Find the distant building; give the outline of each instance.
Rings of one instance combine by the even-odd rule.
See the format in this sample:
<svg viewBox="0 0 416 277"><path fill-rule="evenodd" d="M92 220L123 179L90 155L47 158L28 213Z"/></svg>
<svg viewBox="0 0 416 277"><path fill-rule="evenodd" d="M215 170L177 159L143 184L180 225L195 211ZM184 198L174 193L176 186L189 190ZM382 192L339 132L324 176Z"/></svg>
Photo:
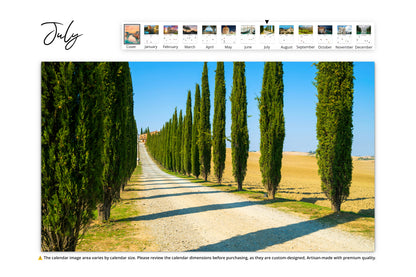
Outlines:
<svg viewBox="0 0 416 277"><path fill-rule="evenodd" d="M139 136L139 141L143 143L146 143L147 139L147 133L145 133L140 135ZM151 134L149 135L153 135L160 132L158 131L154 131L149 133Z"/></svg>

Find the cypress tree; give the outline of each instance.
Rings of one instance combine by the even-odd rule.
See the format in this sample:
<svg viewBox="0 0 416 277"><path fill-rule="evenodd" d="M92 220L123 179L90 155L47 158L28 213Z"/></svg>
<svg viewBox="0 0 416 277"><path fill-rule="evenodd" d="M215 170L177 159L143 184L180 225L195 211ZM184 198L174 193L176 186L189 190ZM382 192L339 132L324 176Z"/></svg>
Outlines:
<svg viewBox="0 0 416 277"><path fill-rule="evenodd" d="M133 89L130 71L130 67L126 73L127 90L126 99L126 121L127 119L126 126L126 137L127 143L126 150L127 148L126 155L126 161L127 159L126 168L127 168L126 172L125 185L132 175L137 164L137 151L138 131L137 124L134 115L134 110Z"/></svg>
<svg viewBox="0 0 416 277"><path fill-rule="evenodd" d="M182 173L182 160L183 162L182 155L182 135L183 123L183 119L182 110L180 110L178 120L178 126L176 134L177 134L176 141L176 151L175 149L176 155L176 172L180 173L181 171Z"/></svg>
<svg viewBox="0 0 416 277"><path fill-rule="evenodd" d="M266 62L264 68L262 92L259 99L260 121L260 131L261 135L260 150L261 154L259 162L262 175L262 181L267 191L269 199L274 199L276 191L281 179L282 154L283 150L283 143L285 135L285 131L283 109L283 67L281 62Z"/></svg>
<svg viewBox="0 0 416 277"><path fill-rule="evenodd" d="M218 62L217 65L215 80L214 110L213 129L213 152L214 174L218 181L218 183L221 183L223 172L225 167L226 147L225 123L226 93L225 85L224 68L224 62Z"/></svg>
<svg viewBox="0 0 416 277"><path fill-rule="evenodd" d="M200 110L200 91L199 84L196 84L195 93L195 98L193 118L192 139L191 155L192 161L192 174L197 178L199 177L200 173L199 149L198 143L199 141L199 132Z"/></svg>
<svg viewBox="0 0 416 277"><path fill-rule="evenodd" d="M247 100L246 93L245 70L245 62L234 62L233 75L233 84L231 96L231 112L232 116L231 137L232 154L233 174L238 186L238 190L242 190L242 184L246 174L249 145L249 140L247 122Z"/></svg>
<svg viewBox="0 0 416 277"><path fill-rule="evenodd" d="M169 121L165 123L165 129L163 134L162 135L163 146L164 148L162 152L163 160L165 162L161 163L164 164L165 168L168 168L168 160L169 154L168 156L169 146L169 142L168 138L170 133L170 123Z"/></svg>
<svg viewBox="0 0 416 277"><path fill-rule="evenodd" d="M200 110L199 133L199 153L201 169L201 174L206 182L209 174L210 174L211 158L211 135L210 112L210 94L208 80L208 76L207 61L204 64L201 83L201 106Z"/></svg>
<svg viewBox="0 0 416 277"><path fill-rule="evenodd" d="M92 213L102 196L103 168L102 164L104 147L103 143L104 129L103 118L104 120L103 102L105 87L104 79L105 71L105 65L102 63L75 63L75 72L74 76L75 84L75 88L78 94L78 110L75 117L76 120L75 135L77 162L76 166L78 184L80 187L78 193L74 196L78 198L79 206L88 206L88 204L81 201L82 198L91 198L95 200L89 207L89 217L92 218Z"/></svg>
<svg viewBox="0 0 416 277"><path fill-rule="evenodd" d="M121 184L119 170L120 167L118 142L120 141L120 93L117 88L116 77L121 65L120 63L108 63L105 70L106 74L105 78L106 80L104 105L105 109L104 114L104 163L103 174L104 178L103 187L103 196L101 202L98 206L98 216L100 221L106 221L109 219L111 206L116 194L115 189Z"/></svg>
<svg viewBox="0 0 416 277"><path fill-rule="evenodd" d="M172 158L172 163L171 168L168 168L172 171L177 171L178 166L177 168L178 157L179 153L177 152L179 140L178 139L178 116L177 109L175 106L175 110L172 119L172 124L170 140L171 140L171 150L170 150Z"/></svg>
<svg viewBox="0 0 416 277"><path fill-rule="evenodd" d="M73 138L71 134L74 130L72 122L72 115L74 111L76 103L76 96L72 87L72 79L74 68L73 63L42 63L42 165L42 227L41 231L42 239L42 251L63 251L63 250L74 251L77 239L74 233L75 225L77 220L72 212L76 199L70 197L71 193L76 190L76 184L72 180L73 170L71 166L73 157L75 161L74 146L72 142Z"/></svg>
<svg viewBox="0 0 416 277"><path fill-rule="evenodd" d="M166 145L166 149L165 153L166 157L165 158L166 162L166 166L165 167L170 170L172 170L173 169L171 149L172 147L172 139L173 133L172 128L173 130L172 117L167 124L167 131L165 135Z"/></svg>
<svg viewBox="0 0 416 277"><path fill-rule="evenodd" d="M186 108L186 113L184 127L184 149L183 147L184 153L183 158L184 169L185 173L189 176L191 174L192 170L192 150L191 152L192 146L192 108L191 95L191 91L188 91L188 94Z"/></svg>
<svg viewBox="0 0 416 277"><path fill-rule="evenodd" d="M181 162L181 166L180 170L181 174L185 175L186 174L184 161L185 149L185 125L186 115L183 115L182 121L181 136L181 153L180 158Z"/></svg>
<svg viewBox="0 0 416 277"><path fill-rule="evenodd" d="M316 107L317 123L317 132L318 146L316 152L319 170L318 171L321 178L321 187L326 196L330 201L334 212L339 212L341 209L341 204L348 198L352 175L352 161L351 152L353 135L352 132L353 124L352 120L353 92L353 62L320 62L316 64L317 71L315 85L318 92L318 102Z"/></svg>
<svg viewBox="0 0 416 277"><path fill-rule="evenodd" d="M167 167L167 148L166 133L168 133L168 126L167 121L164 125L164 126L161 131L160 136L161 145L159 146L161 149L160 154L159 152L160 157L160 161L163 166L166 167ZM157 144L156 139L153 144L154 151L156 152ZM150 148L150 145L149 146Z"/></svg>
<svg viewBox="0 0 416 277"><path fill-rule="evenodd" d="M124 63L123 80L122 87L120 88L122 91L122 96L121 103L122 107L121 116L121 139L122 137L121 146L121 166L122 170L121 175L121 190L123 190L128 181L133 169L131 164L132 156L135 152L133 148L136 145L133 145L134 141L131 140L131 132L134 132L133 121L134 119L132 102L133 100L133 91L130 70L128 63Z"/></svg>
<svg viewBox="0 0 416 277"><path fill-rule="evenodd" d="M91 219L94 210L101 194L102 172L102 133L103 129L102 120L102 73L98 63L73 63L63 62L61 63L42 63L42 70L41 96L42 100L41 159L42 184L41 191L41 211L42 215L41 234L41 245L42 251L75 251L78 240L84 229Z"/></svg>
<svg viewBox="0 0 416 277"><path fill-rule="evenodd" d="M130 71L129 66L127 62L111 62L104 71L108 72L105 88L104 107L105 107L104 118L104 167L103 198L98 208L99 220L104 221L109 220L111 206L119 197L122 186L128 178L127 176L131 170L127 170L127 165L125 161L126 157L127 126L126 122L127 118L126 112L128 104L127 98L129 98L128 94L132 93Z"/></svg>

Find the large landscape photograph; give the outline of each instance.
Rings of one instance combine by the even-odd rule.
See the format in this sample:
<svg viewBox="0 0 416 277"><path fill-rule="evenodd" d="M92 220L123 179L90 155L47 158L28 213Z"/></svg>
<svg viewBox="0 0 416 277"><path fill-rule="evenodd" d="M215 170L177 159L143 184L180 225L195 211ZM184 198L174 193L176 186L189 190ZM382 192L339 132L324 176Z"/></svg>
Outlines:
<svg viewBox="0 0 416 277"><path fill-rule="evenodd" d="M375 245L375 104L374 62L42 62L41 67L41 251L120 252L302 252L373 252Z"/></svg>

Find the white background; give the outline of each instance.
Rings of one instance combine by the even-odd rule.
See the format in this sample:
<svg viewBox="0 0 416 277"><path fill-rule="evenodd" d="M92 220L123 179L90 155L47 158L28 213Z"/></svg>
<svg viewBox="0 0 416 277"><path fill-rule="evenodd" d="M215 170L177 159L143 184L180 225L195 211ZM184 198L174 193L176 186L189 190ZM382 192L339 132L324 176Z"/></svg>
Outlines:
<svg viewBox="0 0 416 277"><path fill-rule="evenodd" d="M414 178L415 164L415 94L414 9L410 5L411 1L309 1L305 0L291 1L200 1L72 1L60 2L56 1L16 1L2 2L0 10L0 69L0 109L1 131L0 139L1 231L1 272L18 277L23 274L71 276L75 274L90 275L139 275L224 276L259 276L263 274L277 275L348 276L352 274L359 276L382 274L411 275L414 270L414 203L416 182ZM376 252L367 254L376 256L376 261L344 262L188 262L64 262L38 261L40 250L40 62L53 60L84 61L189 61L234 61L238 60L249 61L279 60L286 61L313 61L336 60L375 61L376 73ZM121 51L121 23L131 21L234 21L258 21L263 19L313 22L326 21L369 21L375 24L375 51L327 51L216 52ZM42 44L46 31L40 24L47 21L57 21L67 24L74 19L71 31L83 34L71 50L65 52L63 43L58 41L49 47Z"/></svg>

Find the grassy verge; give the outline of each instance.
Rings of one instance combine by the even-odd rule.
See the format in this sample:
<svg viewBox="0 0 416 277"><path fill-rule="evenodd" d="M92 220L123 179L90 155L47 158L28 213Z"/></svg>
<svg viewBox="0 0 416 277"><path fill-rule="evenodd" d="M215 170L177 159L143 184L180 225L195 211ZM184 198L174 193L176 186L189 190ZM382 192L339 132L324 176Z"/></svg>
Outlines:
<svg viewBox="0 0 416 277"><path fill-rule="evenodd" d="M237 187L233 185L223 185L207 181L190 176L175 173L160 167L165 172L178 177L209 187L213 187L220 190L243 196L252 201L257 201L267 206L274 208L312 220L316 220L324 224L328 224L330 226L336 226L346 231L359 234L369 238L374 238L375 231L374 212L363 211L358 213L350 212L345 212L335 213L329 208L321 206L311 203L284 198L279 197L279 193L276 194L276 199L272 200L266 199L264 191L256 190L247 190L237 191Z"/></svg>
<svg viewBox="0 0 416 277"><path fill-rule="evenodd" d="M129 251L133 252L146 251L157 251L157 248L143 223L135 221L123 221L122 219L139 216L141 211L138 209L137 200L139 196L136 187L138 183L137 178L141 173L141 165L137 166L129 183L121 194L121 198L111 210L111 216L109 221L102 223L94 219L78 245L76 251L98 252L111 251L122 252Z"/></svg>

